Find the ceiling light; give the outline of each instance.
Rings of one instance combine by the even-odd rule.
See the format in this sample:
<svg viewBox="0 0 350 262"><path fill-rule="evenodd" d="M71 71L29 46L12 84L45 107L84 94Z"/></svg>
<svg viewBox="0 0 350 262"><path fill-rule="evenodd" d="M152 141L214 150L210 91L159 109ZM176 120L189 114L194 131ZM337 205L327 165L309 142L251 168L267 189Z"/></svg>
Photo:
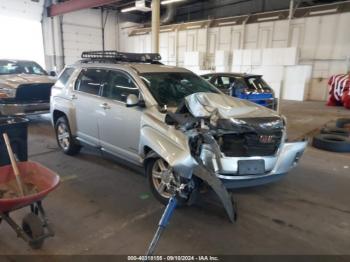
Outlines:
<svg viewBox="0 0 350 262"><path fill-rule="evenodd" d="M148 33L149 32L143 31L139 32L136 32L135 35L144 35Z"/></svg>
<svg viewBox="0 0 350 262"><path fill-rule="evenodd" d="M269 17L262 17L257 19L257 21L262 21L271 20L275 20L281 18L278 16L271 16Z"/></svg>
<svg viewBox="0 0 350 262"><path fill-rule="evenodd" d="M165 0L160 3L163 5L172 4L173 3L185 1L186 0Z"/></svg>
<svg viewBox="0 0 350 262"><path fill-rule="evenodd" d="M201 25L195 25L191 26L187 26L186 29L198 29L202 27Z"/></svg>
<svg viewBox="0 0 350 262"><path fill-rule="evenodd" d="M338 11L338 8L334 8L334 9L321 10L317 11L312 11L308 14L311 15L316 15L320 14L333 13Z"/></svg>
<svg viewBox="0 0 350 262"><path fill-rule="evenodd" d="M228 25L232 25L237 24L237 21L231 21L227 22L222 22L218 23L219 26Z"/></svg>
<svg viewBox="0 0 350 262"><path fill-rule="evenodd" d="M169 29L161 29L160 32L170 32L174 30L171 28L167 28Z"/></svg>
<svg viewBox="0 0 350 262"><path fill-rule="evenodd" d="M121 10L122 13L134 11L138 10L137 9L134 5L134 7L125 8Z"/></svg>

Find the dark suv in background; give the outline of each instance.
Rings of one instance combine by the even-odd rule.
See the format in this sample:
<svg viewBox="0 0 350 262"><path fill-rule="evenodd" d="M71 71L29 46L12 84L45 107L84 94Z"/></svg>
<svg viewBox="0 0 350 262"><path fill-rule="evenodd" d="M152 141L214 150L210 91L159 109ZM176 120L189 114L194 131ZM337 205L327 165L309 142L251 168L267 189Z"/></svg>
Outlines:
<svg viewBox="0 0 350 262"><path fill-rule="evenodd" d="M277 111L277 98L275 98L274 92L272 88L264 81L261 75L246 74L238 73L212 73L208 74L202 75L202 77L218 88L223 92L228 95L242 99L245 99L258 104L269 108Z"/></svg>

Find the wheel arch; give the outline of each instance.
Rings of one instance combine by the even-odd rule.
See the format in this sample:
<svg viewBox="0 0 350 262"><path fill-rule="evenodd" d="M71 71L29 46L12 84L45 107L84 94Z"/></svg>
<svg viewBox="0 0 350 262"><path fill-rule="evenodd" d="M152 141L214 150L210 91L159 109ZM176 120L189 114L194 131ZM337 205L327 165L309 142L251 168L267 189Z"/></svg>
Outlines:
<svg viewBox="0 0 350 262"><path fill-rule="evenodd" d="M63 112L59 110L54 110L52 116L53 124L56 124L57 120L61 117L66 117L67 119L67 115Z"/></svg>
<svg viewBox="0 0 350 262"><path fill-rule="evenodd" d="M187 143L179 144L152 128L148 127L146 128L142 128L141 133L141 146L144 159L143 162L144 166L146 166L149 160L154 158L161 157L178 172L184 177L188 177L192 176L193 168L198 165L191 154L190 149Z"/></svg>

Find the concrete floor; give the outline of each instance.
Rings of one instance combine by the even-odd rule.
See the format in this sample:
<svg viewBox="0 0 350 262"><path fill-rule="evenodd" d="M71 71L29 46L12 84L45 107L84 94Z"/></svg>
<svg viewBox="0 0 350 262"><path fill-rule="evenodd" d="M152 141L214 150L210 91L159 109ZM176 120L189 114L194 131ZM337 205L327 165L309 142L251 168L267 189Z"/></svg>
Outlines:
<svg viewBox="0 0 350 262"><path fill-rule="evenodd" d="M350 154L339 154L322 151L309 147L299 166L280 182L266 186L235 191L234 196L238 203L239 219L235 225L229 223L223 210L212 196L205 196L201 205L177 210L158 248L158 254L322 254L350 254ZM150 195L146 180L141 171L101 157L96 153L85 150L77 157L64 156L57 148L52 129L48 119L37 117L32 119L29 132L30 159L42 163L61 175L62 185L44 201L50 220L54 226L56 237L47 240L42 251L32 251L23 241L19 240L6 224L0 225L0 254L144 254L156 228L157 223L162 213L163 207ZM297 103L285 101L281 111L288 117L289 139L294 140L314 132L323 125L343 116L349 116L349 112L341 108L329 108L318 102ZM20 211L13 217L19 219L24 212Z"/></svg>

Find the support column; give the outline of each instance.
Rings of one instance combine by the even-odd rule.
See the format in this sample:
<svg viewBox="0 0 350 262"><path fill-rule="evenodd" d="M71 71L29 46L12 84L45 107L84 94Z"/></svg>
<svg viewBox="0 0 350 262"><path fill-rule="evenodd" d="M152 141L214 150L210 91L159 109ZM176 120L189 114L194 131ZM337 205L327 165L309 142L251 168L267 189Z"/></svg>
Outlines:
<svg viewBox="0 0 350 262"><path fill-rule="evenodd" d="M159 53L159 40L160 22L160 0L152 0L152 52L155 53Z"/></svg>

